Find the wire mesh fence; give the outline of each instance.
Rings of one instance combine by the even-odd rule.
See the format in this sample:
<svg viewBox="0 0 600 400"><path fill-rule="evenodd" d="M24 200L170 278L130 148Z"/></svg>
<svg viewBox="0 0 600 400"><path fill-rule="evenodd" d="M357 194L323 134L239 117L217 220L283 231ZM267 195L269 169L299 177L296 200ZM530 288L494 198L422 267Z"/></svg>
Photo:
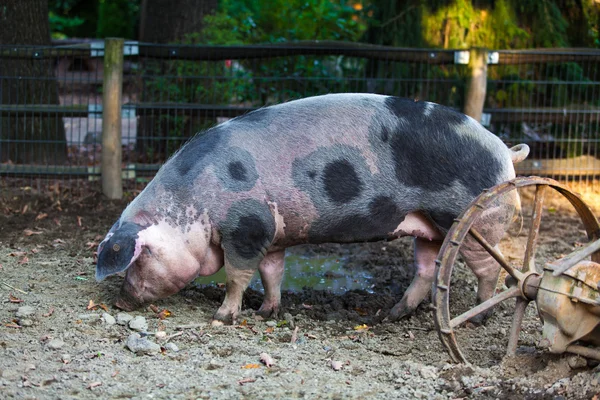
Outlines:
<svg viewBox="0 0 600 400"><path fill-rule="evenodd" d="M238 46L157 45L126 41L124 48L122 114L121 121L124 181L126 185L141 187L154 175L160 165L191 136L221 122L260 107L309 96L339 92L370 92L432 101L462 110L469 71L459 56L465 52L446 50L405 49L331 42ZM51 178L72 184L84 181L97 181L100 171L102 119L103 41L52 46L0 46L0 177ZM541 175L557 178L594 180L600 173L597 163L598 147L599 78L597 72L600 52L592 50L500 51L491 54L488 66L487 94L482 122L508 144L526 142L532 147L531 157L519 167L519 173Z"/></svg>
<svg viewBox="0 0 600 400"><path fill-rule="evenodd" d="M526 175L541 175L569 181L574 179L592 181L600 175L600 163L598 157L600 102L600 79L599 68L600 54L599 50L566 49L560 50L526 51L500 51L498 64L489 65L485 111L491 116L489 129L506 142L524 142L529 144L531 151L529 158L519 166L519 173Z"/></svg>

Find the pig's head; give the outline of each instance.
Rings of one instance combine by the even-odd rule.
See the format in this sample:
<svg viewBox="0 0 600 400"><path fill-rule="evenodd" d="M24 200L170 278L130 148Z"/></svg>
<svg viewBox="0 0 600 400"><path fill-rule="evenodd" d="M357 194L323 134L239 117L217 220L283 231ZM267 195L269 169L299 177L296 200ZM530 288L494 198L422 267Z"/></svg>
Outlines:
<svg viewBox="0 0 600 400"><path fill-rule="evenodd" d="M180 229L164 223L141 225L134 222L117 222L100 245L98 251L98 261L96 269L96 278L99 282L108 276L126 271L125 279L115 305L123 310L132 310L149 301L166 297L177 292L193 279L201 273L204 275L216 272L214 263L204 264L210 245L205 235L194 235L193 243Z"/></svg>

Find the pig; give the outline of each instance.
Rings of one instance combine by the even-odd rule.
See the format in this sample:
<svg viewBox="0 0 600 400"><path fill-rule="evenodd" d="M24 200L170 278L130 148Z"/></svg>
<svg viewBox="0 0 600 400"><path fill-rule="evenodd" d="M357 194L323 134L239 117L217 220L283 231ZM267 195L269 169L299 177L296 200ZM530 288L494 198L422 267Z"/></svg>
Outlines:
<svg viewBox="0 0 600 400"><path fill-rule="evenodd" d="M310 97L258 109L218 125L192 138L162 166L153 180L126 208L99 246L96 278L99 282L108 276L125 271L124 281L115 304L121 309L132 310L146 302L175 294L195 278L213 274L224 266L227 278L225 299L213 317L215 322L234 323L240 314L243 294L256 270L260 273L265 297L258 313L267 318L279 313L285 248L302 244L345 243L392 240L405 236L413 236L416 271L412 282L400 301L388 312L388 319L393 321L412 313L428 294L434 279L435 261L443 239L456 217L483 190L515 177L514 164L524 159L530 150L525 143L511 148L473 119L450 108L429 102L374 94L343 93ZM484 301L493 295L500 267L478 243L467 240L461 254L478 279L477 301ZM492 246L496 246L519 205L517 193L503 197L484 217L478 227Z"/></svg>

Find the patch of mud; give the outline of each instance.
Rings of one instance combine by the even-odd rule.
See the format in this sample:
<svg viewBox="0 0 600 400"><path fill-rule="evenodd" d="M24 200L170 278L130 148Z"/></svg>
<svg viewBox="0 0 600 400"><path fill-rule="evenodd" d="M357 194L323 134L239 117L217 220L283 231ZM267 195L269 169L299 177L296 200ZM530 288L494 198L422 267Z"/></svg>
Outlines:
<svg viewBox="0 0 600 400"><path fill-rule="evenodd" d="M282 292L283 314L277 321L265 321L253 315L263 299L259 289L249 289L245 295L242 323L232 327L210 327L210 319L224 297L224 287L189 285L178 294L129 314L144 317L149 327L141 335L161 348L152 355L135 354L126 347L127 338L134 332L128 325L120 325L102 314L120 317L111 302L118 292L122 277L111 277L101 283L94 282L95 248L128 201L108 203L95 191L83 188L80 193L44 189L42 194L31 189L8 191L4 186L0 208L0 398L379 398L420 398L591 399L600 389L600 371L594 362L570 364L568 355L551 355L536 347L542 326L534 306L530 306L525 319L517 356L503 359L514 304L503 302L484 326L461 329L458 342L473 365L454 364L437 336L429 301L419 307L414 315L396 323L378 322L400 298L412 278L412 241L408 239L382 243L301 247L290 250L301 257L340 257L348 270L367 273L372 278L367 288L338 293L309 287ZM552 204L545 208L537 257L542 261L567 253L586 240L578 216ZM478 281L460 262L453 275L450 312L455 316L473 306ZM528 218L527 197L524 201L524 228L514 226L501 245L502 252L515 263L522 255ZM260 362L261 353L267 353L275 363L269 367Z"/></svg>

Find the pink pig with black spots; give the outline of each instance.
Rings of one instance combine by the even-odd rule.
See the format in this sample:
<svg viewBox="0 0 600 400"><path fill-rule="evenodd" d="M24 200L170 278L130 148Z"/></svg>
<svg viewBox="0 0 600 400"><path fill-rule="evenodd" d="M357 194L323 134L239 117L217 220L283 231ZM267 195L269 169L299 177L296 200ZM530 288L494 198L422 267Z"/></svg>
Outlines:
<svg viewBox="0 0 600 400"><path fill-rule="evenodd" d="M146 302L174 294L195 278L213 274L224 266L227 275L225 300L214 316L215 320L233 323L240 313L242 296L256 269L260 272L265 294L259 314L268 317L279 312L281 283L284 273L284 252L287 247L301 244L344 243L389 240L404 236L414 236L416 274L410 286L388 316L391 321L410 314L428 294L434 278L435 261L443 239L454 220L471 201L485 189L515 177L514 164L528 156L529 148L522 144L510 149L498 138L469 117L437 104L374 94L332 94L302 99L260 109L228 121L194 137L163 165L155 177L124 211L99 247L96 280L124 271L125 277L116 306L129 311ZM500 267L479 244L467 241L461 254L478 279L478 301L484 301L493 295ZM493 246L499 242L519 205L518 195L513 191L488 210L477 227Z"/></svg>

